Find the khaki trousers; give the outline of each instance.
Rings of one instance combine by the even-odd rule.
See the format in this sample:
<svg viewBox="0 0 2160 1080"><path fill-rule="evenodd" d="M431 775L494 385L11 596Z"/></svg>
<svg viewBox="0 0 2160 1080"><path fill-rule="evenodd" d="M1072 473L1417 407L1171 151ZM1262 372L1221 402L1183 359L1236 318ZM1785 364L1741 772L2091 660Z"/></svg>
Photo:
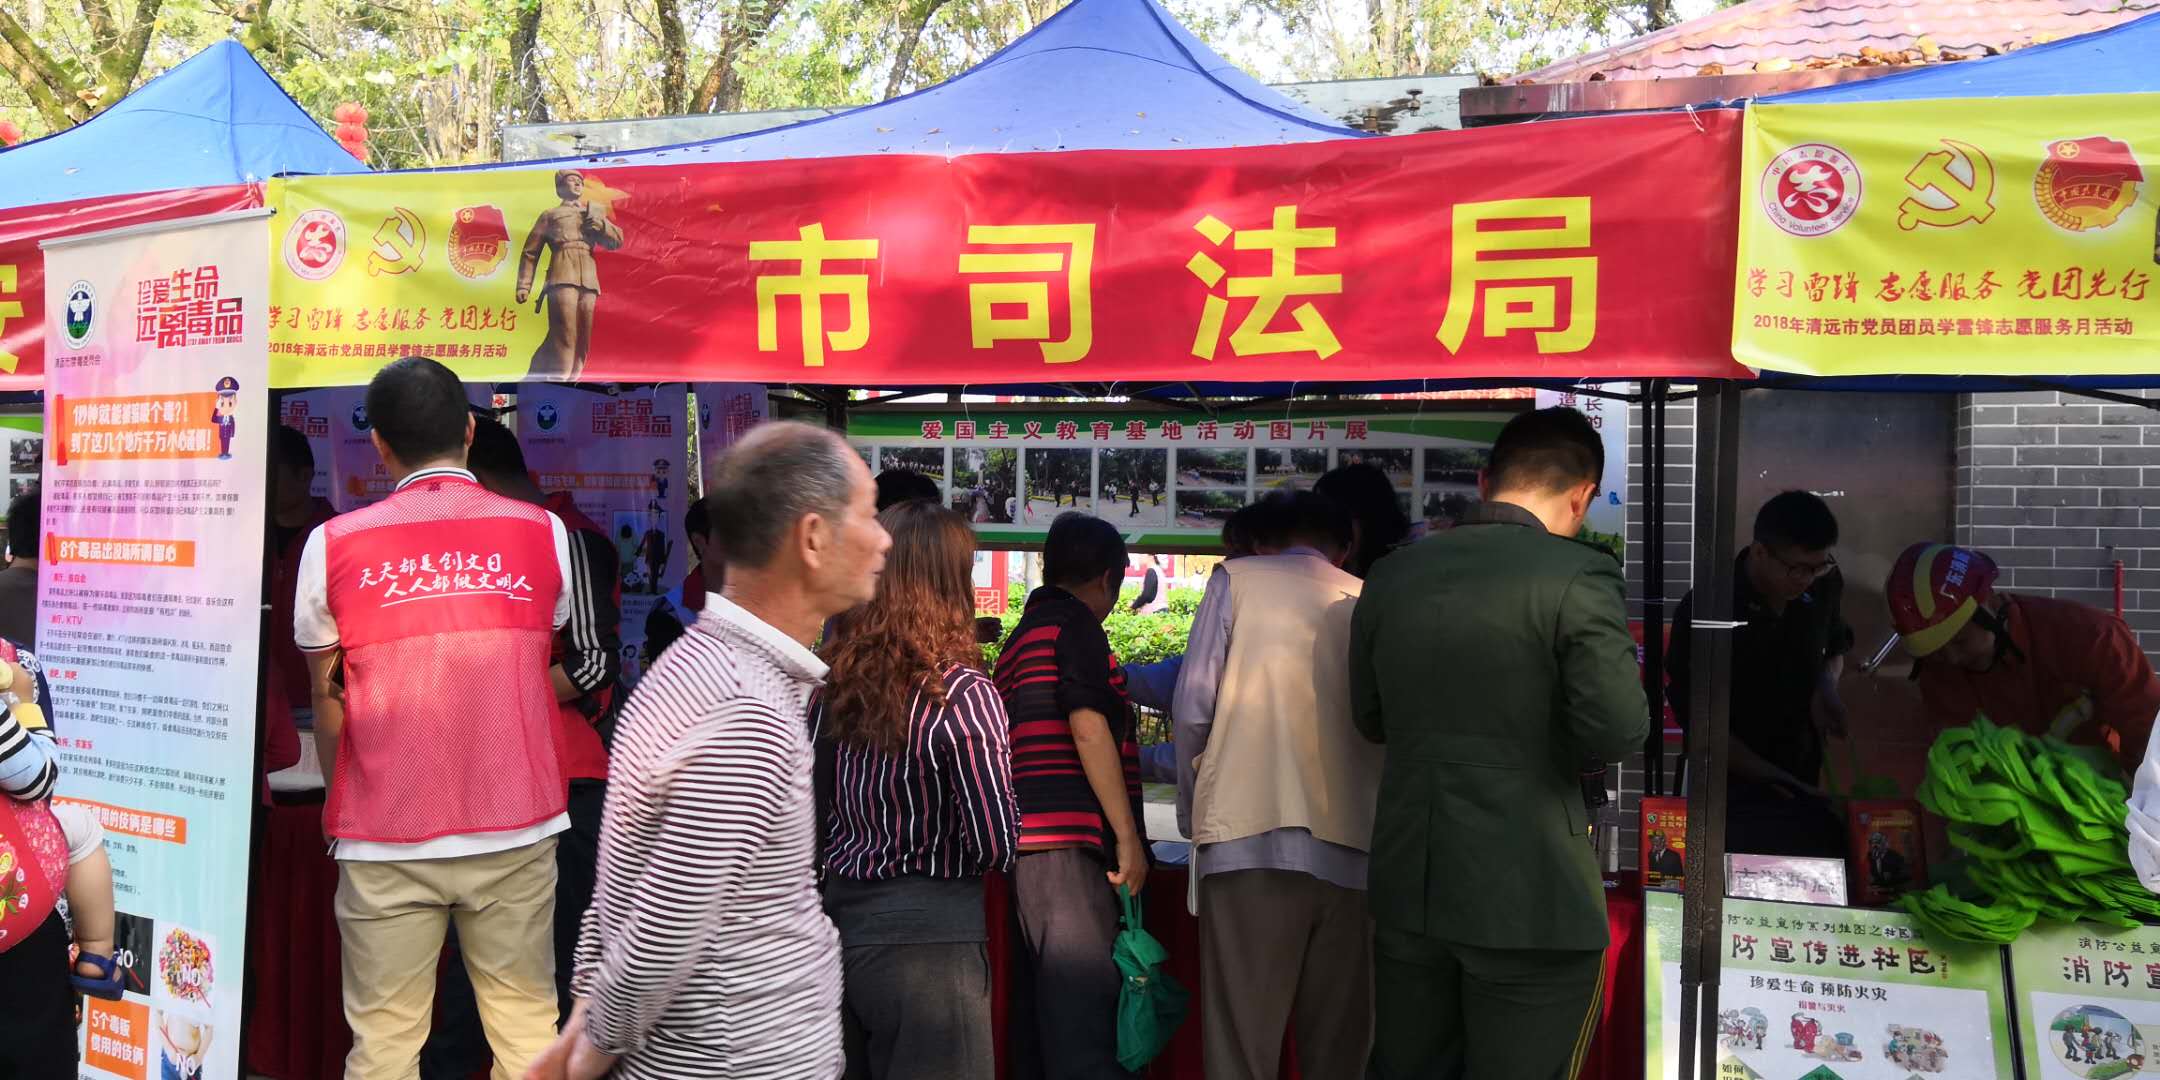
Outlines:
<svg viewBox="0 0 2160 1080"><path fill-rule="evenodd" d="M493 1080L518 1080L555 1038L557 1013L552 922L556 881L555 837L503 852L449 859L390 862L340 861L335 908L342 944L344 1006L354 1039L346 1064L345 1080L410 1080L418 1075L420 1052L429 1032L439 962L448 925L454 920L484 1029L494 1055Z"/></svg>
<svg viewBox="0 0 2160 1080"><path fill-rule="evenodd" d="M1286 1029L1295 1029L1300 1074L1307 1080L1363 1080L1373 1033L1372 927L1364 891L1343 888L1299 871L1252 869L1207 875L1198 885L1203 987L1201 1018L1206 1080L1276 1080Z"/></svg>

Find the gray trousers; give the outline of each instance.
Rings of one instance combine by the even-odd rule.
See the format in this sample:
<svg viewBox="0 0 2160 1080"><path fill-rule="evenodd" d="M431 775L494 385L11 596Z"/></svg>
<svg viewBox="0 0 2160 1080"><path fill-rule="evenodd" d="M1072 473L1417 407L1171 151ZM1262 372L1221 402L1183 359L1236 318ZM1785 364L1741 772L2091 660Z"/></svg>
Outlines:
<svg viewBox="0 0 2160 1080"><path fill-rule="evenodd" d="M1024 853L1017 858L1012 876L1015 912L1024 944L1022 974L1029 984L1016 998L1013 1022L1032 1025L1033 1046L1018 1038L1014 1076L1047 1080L1128 1080L1132 1075L1117 1062L1116 1013L1123 979L1111 955L1121 918L1119 898L1105 876L1110 867L1098 851L1078 848Z"/></svg>
<svg viewBox="0 0 2160 1080"><path fill-rule="evenodd" d="M1372 929L1364 894L1297 871L1256 869L1207 875L1199 884L1203 991L1202 995L1203 1057L1207 1080L1273 1080L1278 1075L1284 1036L1294 1023L1299 1072L1305 1080L1358 1080L1365 1075L1373 1028Z"/></svg>
<svg viewBox="0 0 2160 1080"><path fill-rule="evenodd" d="M842 951L845 986L843 1013L848 1080L995 1080L989 961L984 943L947 943L850 946Z"/></svg>

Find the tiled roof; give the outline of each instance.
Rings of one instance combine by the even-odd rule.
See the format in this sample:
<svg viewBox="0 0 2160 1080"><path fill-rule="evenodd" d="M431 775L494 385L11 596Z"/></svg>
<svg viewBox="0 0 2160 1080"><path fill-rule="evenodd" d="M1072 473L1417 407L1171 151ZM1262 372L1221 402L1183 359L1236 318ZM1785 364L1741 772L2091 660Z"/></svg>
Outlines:
<svg viewBox="0 0 2160 1080"><path fill-rule="evenodd" d="M1547 83L1607 79L1651 79L1830 67L1920 63L1972 58L2099 30L2160 10L2158 0L1750 0L1744 3L1604 49L1581 55L1505 81Z"/></svg>

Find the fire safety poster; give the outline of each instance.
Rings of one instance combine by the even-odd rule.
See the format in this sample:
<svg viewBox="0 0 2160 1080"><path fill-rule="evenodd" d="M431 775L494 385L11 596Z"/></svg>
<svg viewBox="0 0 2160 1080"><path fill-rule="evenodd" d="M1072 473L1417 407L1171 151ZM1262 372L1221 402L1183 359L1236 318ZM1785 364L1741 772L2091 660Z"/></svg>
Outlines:
<svg viewBox="0 0 2160 1080"><path fill-rule="evenodd" d="M118 958L126 970L124 1000L85 1002L82 1076L134 1080L157 1076L233 1080L238 1075L248 857L255 788L256 702L266 477L267 273L260 212L57 242L47 247L48 372L38 651L52 686L62 759L58 799L86 807L102 822L116 882Z"/></svg>
<svg viewBox="0 0 2160 1080"><path fill-rule="evenodd" d="M2090 925L2042 923L2031 928L2009 947L2018 1000L2018 1014L2026 1080L2129 1080L2160 1075L2160 926L2123 930Z"/></svg>
<svg viewBox="0 0 2160 1080"><path fill-rule="evenodd" d="M1931 938L1912 918L1899 912L1729 899L1723 902L1719 946L1722 952L1718 1015L1699 1021L1716 1029L1718 1063L1714 1080L2010 1080L2014 1075L2001 949ZM1655 891L1646 893L1645 1004L1646 1077L1671 1078L1678 1075L1682 895Z"/></svg>
<svg viewBox="0 0 2160 1080"><path fill-rule="evenodd" d="M520 389L516 428L530 469L544 493L568 492L582 521L565 519L571 529L590 527L603 532L615 550L621 599L622 680L625 687L637 681L647 618L664 597L680 586L691 562L683 524L689 501L687 387L678 384L617 392L589 387L533 385Z"/></svg>

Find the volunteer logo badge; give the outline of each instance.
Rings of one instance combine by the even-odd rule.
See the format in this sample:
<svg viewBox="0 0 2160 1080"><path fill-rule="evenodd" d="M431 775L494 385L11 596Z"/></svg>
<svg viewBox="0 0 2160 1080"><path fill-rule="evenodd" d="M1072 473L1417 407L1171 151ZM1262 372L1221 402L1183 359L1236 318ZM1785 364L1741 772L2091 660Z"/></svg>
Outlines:
<svg viewBox="0 0 2160 1080"><path fill-rule="evenodd" d="M350 415L350 422L355 432L365 433L370 430L370 420L366 405L362 403L355 406Z"/></svg>
<svg viewBox="0 0 2160 1080"><path fill-rule="evenodd" d="M553 431L557 426L560 420L559 412L556 406L550 402L542 402L536 410L536 421L538 428L542 431Z"/></svg>
<svg viewBox="0 0 2160 1080"><path fill-rule="evenodd" d="M492 204L461 208L455 213L448 240L449 260L454 272L467 279L482 280L494 276L505 263L509 245L509 237L503 211Z"/></svg>
<svg viewBox="0 0 2160 1080"><path fill-rule="evenodd" d="M2139 185L2145 177L2126 142L2098 136L2073 140L2060 140L2047 145L2047 160L2039 167L2034 180L2034 197L2041 212L2053 225L2070 232L2098 231L2114 225L2137 200Z"/></svg>
<svg viewBox="0 0 2160 1080"><path fill-rule="evenodd" d="M1795 236L1812 237L1826 235L1845 225L1856 214L1861 202L1863 185L1860 172L1851 158L1840 149L1826 144L1812 143L1790 148L1771 160L1761 179L1761 202L1766 216L1781 229Z"/></svg>
<svg viewBox="0 0 2160 1080"><path fill-rule="evenodd" d="M87 281L77 280L68 289L63 316L63 338L70 349L80 349L88 340L92 330L96 305L95 290Z"/></svg>
<svg viewBox="0 0 2160 1080"><path fill-rule="evenodd" d="M303 212L288 229L283 245L284 262L293 274L305 280L320 281L330 277L341 266L347 247L345 222L331 210L318 209Z"/></svg>

